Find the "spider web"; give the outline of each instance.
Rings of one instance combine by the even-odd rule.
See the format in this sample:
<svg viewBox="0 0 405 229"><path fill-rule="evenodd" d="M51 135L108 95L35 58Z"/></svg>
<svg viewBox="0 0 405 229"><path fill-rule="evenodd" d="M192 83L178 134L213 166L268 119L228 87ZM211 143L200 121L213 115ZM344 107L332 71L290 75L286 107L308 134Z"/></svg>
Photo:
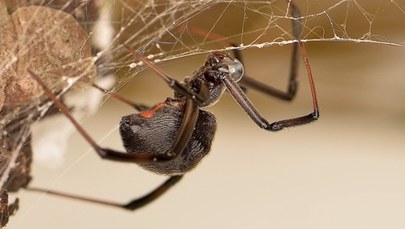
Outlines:
<svg viewBox="0 0 405 229"><path fill-rule="evenodd" d="M174 1L168 0L126 1L122 0L102 1L48 0L50 1L20 1L0 1L0 6L7 4L9 15L22 6L38 5L64 11L74 16L87 35L77 42L81 50L88 48L93 50L92 56L85 56L62 63L55 64L62 71L53 71L53 78L47 83L55 93L71 108L75 117L79 119L87 118L96 111L102 101L102 94L88 88L90 79L107 88L118 90L141 73L145 68L140 62L132 60L132 53L121 44L125 44L156 63L169 62L215 51L228 51L232 49L259 49L267 47L287 45L299 41L293 34L291 20L299 20L302 30L299 35L299 40L306 43L331 42L371 43L377 45L404 46L405 38L392 35L385 29L384 25L399 26L405 18L405 3L398 0L379 0L372 4L368 1L345 0L337 1L295 1L302 15L298 18L291 17L290 2L282 0L266 1L208 1ZM45 154L34 152L43 161L49 165L56 165L63 161L64 142L74 129L70 125L63 117L55 117L50 110L53 106L36 88L31 95L23 96L17 102L8 98L16 95L7 94L7 78L2 76L0 89L2 141L0 185L14 191L29 182L31 157L31 146L38 151L53 152ZM16 51L19 46L34 46L44 40L43 37L52 37L56 29L69 20L67 15L63 15L59 24L51 26L44 31L45 25L32 23L36 17L40 21L45 19L38 16L45 8L32 8L32 17L27 22L38 33L29 33L25 30L19 35L19 39L11 39L7 45L14 48L8 49L2 54L1 71L3 76L25 56L26 52ZM50 71L45 66L23 65L24 71L30 68L39 75L44 75ZM64 122L64 133L49 128L56 122ZM44 123L50 120L46 127L36 126L32 135L31 127L42 118ZM10 180L19 181L10 189ZM36 147L31 138L36 139L40 147ZM83 96L90 98L86 103L82 101ZM233 48L227 41L239 45ZM29 61L35 62L36 57L29 57ZM90 66L97 68L97 76L93 70Z"/></svg>

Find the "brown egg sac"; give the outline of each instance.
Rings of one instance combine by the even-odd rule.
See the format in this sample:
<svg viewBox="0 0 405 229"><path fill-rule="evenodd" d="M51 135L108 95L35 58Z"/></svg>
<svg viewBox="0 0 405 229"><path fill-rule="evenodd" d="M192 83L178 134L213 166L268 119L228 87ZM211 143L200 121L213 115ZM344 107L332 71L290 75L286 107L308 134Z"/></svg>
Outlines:
<svg viewBox="0 0 405 229"><path fill-rule="evenodd" d="M12 106L36 103L40 101L33 102L43 94L41 89L28 73L27 68L37 73L42 79L53 91L58 92L62 90L67 84L63 78L76 77L80 77L80 82L89 82L95 77L96 71L91 54L91 49L88 41L88 36L79 24L71 15L64 12L46 7L35 6L21 7L8 16L5 8L1 9L0 26L1 33L0 46L0 57L2 61L2 66L0 82L0 108L4 106Z"/></svg>

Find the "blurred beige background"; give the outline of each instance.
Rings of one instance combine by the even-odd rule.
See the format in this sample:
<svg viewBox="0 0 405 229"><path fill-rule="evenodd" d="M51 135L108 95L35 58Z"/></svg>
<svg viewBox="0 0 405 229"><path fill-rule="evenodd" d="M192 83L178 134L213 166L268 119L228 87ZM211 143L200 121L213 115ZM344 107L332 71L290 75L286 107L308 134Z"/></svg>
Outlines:
<svg viewBox="0 0 405 229"><path fill-rule="evenodd" d="M219 128L210 155L175 187L154 203L136 212L131 212L24 191L20 192L21 208L16 216L11 218L10 228L272 228L279 229L312 228L368 228L404 228L405 202L405 85L405 48L384 45L328 42L319 42L306 45L316 83L321 110L321 119L316 123L275 133L269 133L259 129L226 94L216 106L208 109L216 114ZM143 194L160 183L164 178L144 171L135 165L114 163L101 160L78 134L69 139L70 147L63 169L51 170L34 164L32 185L124 202L132 198ZM285 87L289 64L290 46L265 48L244 51L247 72L274 85ZM265 116L272 120L277 120L311 112L310 94L307 85L305 70L301 60L299 74L300 86L298 95L292 103L281 102L251 91L248 95ZM109 99L93 117L85 121L84 126L94 138L100 140L109 135L101 145L121 149L117 124L121 116L132 112L131 108ZM152 72L146 72L119 92L134 100L150 104L161 101L172 93ZM165 63L162 68L179 80L202 64L204 55ZM384 34L390 39L405 42L405 32L402 25L384 24Z"/></svg>

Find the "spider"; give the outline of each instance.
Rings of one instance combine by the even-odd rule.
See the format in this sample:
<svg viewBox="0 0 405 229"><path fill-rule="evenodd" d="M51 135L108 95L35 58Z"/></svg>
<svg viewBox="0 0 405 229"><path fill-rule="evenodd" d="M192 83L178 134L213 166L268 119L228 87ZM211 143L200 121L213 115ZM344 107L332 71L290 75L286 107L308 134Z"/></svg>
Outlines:
<svg viewBox="0 0 405 229"><path fill-rule="evenodd" d="M36 188L27 188L34 191L39 191L57 195L130 210L135 210L155 200L177 183L184 175L196 166L201 159L209 153L211 145L217 126L215 116L202 108L215 104L226 90L247 114L260 128L270 131L278 131L288 127L306 124L319 119L319 110L309 60L303 44L299 41L293 44L290 73L288 88L286 92L273 88L250 77L245 74L241 52L237 48L233 50L234 58L223 52L213 52L209 54L203 66L190 77L186 78L181 82L170 77L154 64L124 44L123 46L133 54L136 59L141 61L157 73L174 91L174 96L152 107L132 102L116 94L95 86L113 97L131 105L140 112L125 116L121 120L119 129L126 153L102 147L95 142L70 114L68 109L56 97L34 72L30 71L31 76L41 85L47 95L72 123L101 158L113 161L135 163L147 170L169 177L166 181L147 194L124 204L84 197L58 192ZM242 88L253 89L284 100L291 100L295 96L297 87L296 76L297 76L298 50L301 50L308 76L312 98L313 111L306 115L274 122L270 122L262 116L247 97ZM292 21L294 36L298 39L301 29L300 22L296 19ZM290 1L291 15L295 18L300 17L299 9Z"/></svg>

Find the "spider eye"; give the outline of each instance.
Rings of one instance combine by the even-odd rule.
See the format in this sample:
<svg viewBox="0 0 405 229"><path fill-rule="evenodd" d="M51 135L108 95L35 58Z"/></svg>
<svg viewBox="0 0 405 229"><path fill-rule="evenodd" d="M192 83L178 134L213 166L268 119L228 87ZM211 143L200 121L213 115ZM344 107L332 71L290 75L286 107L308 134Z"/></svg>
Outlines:
<svg viewBox="0 0 405 229"><path fill-rule="evenodd" d="M241 79L244 74L244 68L242 64L239 60L235 59L234 59L233 63L228 64L228 70L230 75L235 82L237 82Z"/></svg>

